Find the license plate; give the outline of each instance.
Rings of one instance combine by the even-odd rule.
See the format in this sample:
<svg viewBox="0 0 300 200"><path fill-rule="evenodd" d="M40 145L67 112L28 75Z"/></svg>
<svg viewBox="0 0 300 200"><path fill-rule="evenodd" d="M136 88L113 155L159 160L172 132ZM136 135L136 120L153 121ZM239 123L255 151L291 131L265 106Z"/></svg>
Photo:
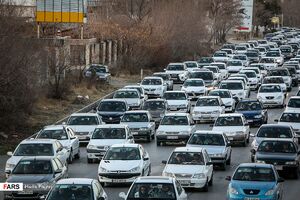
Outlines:
<svg viewBox="0 0 300 200"><path fill-rule="evenodd" d="M190 181L186 180L180 180L180 182L179 180L180 184L185 185L189 185L190 183Z"/></svg>
<svg viewBox="0 0 300 200"><path fill-rule="evenodd" d="M275 166L276 170L283 170L283 166L277 165L279 166Z"/></svg>
<svg viewBox="0 0 300 200"><path fill-rule="evenodd" d="M234 139L232 137L228 137L228 140L232 141Z"/></svg>
<svg viewBox="0 0 300 200"><path fill-rule="evenodd" d="M254 121L252 120L247 120L248 124L250 121L250 123Z"/></svg>
<svg viewBox="0 0 300 200"><path fill-rule="evenodd" d="M178 136L167 136L167 139L178 139Z"/></svg>
<svg viewBox="0 0 300 200"><path fill-rule="evenodd" d="M124 179L112 179L112 182L115 183L123 183L127 181Z"/></svg>
<svg viewBox="0 0 300 200"><path fill-rule="evenodd" d="M26 190L18 192L18 194L33 194L33 191L27 191Z"/></svg>
<svg viewBox="0 0 300 200"><path fill-rule="evenodd" d="M132 132L132 135L138 135L138 132Z"/></svg>
<svg viewBox="0 0 300 200"><path fill-rule="evenodd" d="M244 200L261 200L258 198L246 197Z"/></svg>

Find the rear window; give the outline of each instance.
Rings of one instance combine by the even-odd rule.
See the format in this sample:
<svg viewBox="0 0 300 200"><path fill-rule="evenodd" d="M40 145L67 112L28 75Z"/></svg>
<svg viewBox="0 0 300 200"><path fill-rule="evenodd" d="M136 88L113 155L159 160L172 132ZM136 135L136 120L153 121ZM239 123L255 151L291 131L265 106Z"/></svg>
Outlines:
<svg viewBox="0 0 300 200"><path fill-rule="evenodd" d="M261 127L258 132L257 135L257 137L270 138L292 138L293 136L291 131L290 128L286 127L280 127L277 126L273 127Z"/></svg>

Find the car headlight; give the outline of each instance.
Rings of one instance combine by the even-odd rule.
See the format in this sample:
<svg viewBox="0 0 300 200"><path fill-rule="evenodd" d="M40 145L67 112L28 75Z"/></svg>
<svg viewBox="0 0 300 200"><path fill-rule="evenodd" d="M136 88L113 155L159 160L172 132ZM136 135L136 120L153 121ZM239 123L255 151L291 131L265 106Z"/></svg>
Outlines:
<svg viewBox="0 0 300 200"><path fill-rule="evenodd" d="M109 170L106 169L102 167L100 167L99 170L100 172L105 173L109 171Z"/></svg>
<svg viewBox="0 0 300 200"><path fill-rule="evenodd" d="M140 130L142 131L146 131L150 128L146 127L141 127Z"/></svg>
<svg viewBox="0 0 300 200"><path fill-rule="evenodd" d="M194 174L192 178L199 179L204 179L206 177L204 173L197 173L195 174Z"/></svg>
<svg viewBox="0 0 300 200"><path fill-rule="evenodd" d="M212 154L213 157L223 157L223 154L222 153L218 153L216 154Z"/></svg>
<svg viewBox="0 0 300 200"><path fill-rule="evenodd" d="M257 119L262 118L262 115L261 114L260 115L256 115L253 117Z"/></svg>
<svg viewBox="0 0 300 200"><path fill-rule="evenodd" d="M139 172L140 171L140 167L138 166L139 167L135 167L128 171L131 172Z"/></svg>
<svg viewBox="0 0 300 200"><path fill-rule="evenodd" d="M238 95L241 96L245 93L242 92L239 92Z"/></svg>
<svg viewBox="0 0 300 200"><path fill-rule="evenodd" d="M288 165L296 165L298 163L295 161L289 161L284 164Z"/></svg>
<svg viewBox="0 0 300 200"><path fill-rule="evenodd" d="M281 99L282 97L283 96L279 96L275 99Z"/></svg>
<svg viewBox="0 0 300 200"><path fill-rule="evenodd" d="M178 106L181 108L186 108L188 106L186 104L182 104Z"/></svg>
<svg viewBox="0 0 300 200"><path fill-rule="evenodd" d="M219 114L221 112L217 111L213 111L212 114Z"/></svg>
<svg viewBox="0 0 300 200"><path fill-rule="evenodd" d="M12 169L17 165L13 164L7 163L5 168Z"/></svg>
<svg viewBox="0 0 300 200"><path fill-rule="evenodd" d="M98 148L94 145L89 145L88 144L87 149L96 149Z"/></svg>
<svg viewBox="0 0 300 200"><path fill-rule="evenodd" d="M256 160L256 164L257 163L265 164L265 161L260 160Z"/></svg>
<svg viewBox="0 0 300 200"><path fill-rule="evenodd" d="M157 131L156 134L158 135L162 135L166 133L163 131Z"/></svg>
<svg viewBox="0 0 300 200"><path fill-rule="evenodd" d="M184 135L188 135L190 133L187 131L181 131L180 134Z"/></svg>
<svg viewBox="0 0 300 200"><path fill-rule="evenodd" d="M238 191L234 188L235 187L229 186L228 190L229 194L239 195L237 194L239 194Z"/></svg>
<svg viewBox="0 0 300 200"><path fill-rule="evenodd" d="M159 87L160 88L156 88L156 90L161 91L163 89Z"/></svg>
<svg viewBox="0 0 300 200"><path fill-rule="evenodd" d="M266 196L270 196L274 194L275 192L275 190L273 189L268 190L265 194Z"/></svg>
<svg viewBox="0 0 300 200"><path fill-rule="evenodd" d="M165 172L163 172L162 175L163 176L173 177L173 173Z"/></svg>

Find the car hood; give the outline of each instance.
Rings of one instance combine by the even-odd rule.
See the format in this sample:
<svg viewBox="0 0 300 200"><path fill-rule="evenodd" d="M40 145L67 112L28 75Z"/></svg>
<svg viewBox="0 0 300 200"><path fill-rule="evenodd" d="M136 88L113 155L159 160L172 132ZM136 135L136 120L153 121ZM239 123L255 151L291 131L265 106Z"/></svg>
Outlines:
<svg viewBox="0 0 300 200"><path fill-rule="evenodd" d="M260 151L256 152L256 159L259 160L279 160L290 161L294 161L296 159L297 155L296 153L271 153L259 152Z"/></svg>
<svg viewBox="0 0 300 200"><path fill-rule="evenodd" d="M160 116L161 114L165 114L165 110L148 110L153 118L162 118Z"/></svg>
<svg viewBox="0 0 300 200"><path fill-rule="evenodd" d="M221 107L219 106L205 106L201 107L195 106L194 109L194 111L209 112L217 111L221 110Z"/></svg>
<svg viewBox="0 0 300 200"><path fill-rule="evenodd" d="M262 110L258 110L248 111L242 111L236 110L237 113L241 113L242 114L246 117L253 117L257 115L260 115L262 112Z"/></svg>
<svg viewBox="0 0 300 200"><path fill-rule="evenodd" d="M226 105L231 105L234 101L234 99L230 98L222 98L222 102Z"/></svg>
<svg viewBox="0 0 300 200"><path fill-rule="evenodd" d="M128 125L129 128L135 128L148 127L149 126L149 122L121 122L121 124L125 124Z"/></svg>
<svg viewBox="0 0 300 200"><path fill-rule="evenodd" d="M145 89L155 89L160 88L163 86L161 85L140 85Z"/></svg>
<svg viewBox="0 0 300 200"><path fill-rule="evenodd" d="M126 143L127 140L125 139L92 139L89 141L89 145L100 146L110 146L116 144L122 144Z"/></svg>
<svg viewBox="0 0 300 200"><path fill-rule="evenodd" d="M98 111L99 115L105 117L110 117L121 116L125 113L123 112L106 112Z"/></svg>
<svg viewBox="0 0 300 200"><path fill-rule="evenodd" d="M180 105L184 105L182 104L187 105L188 104L187 100L167 100L168 106L177 105L175 106Z"/></svg>
<svg viewBox="0 0 300 200"><path fill-rule="evenodd" d="M62 147L66 147L66 148L71 146L71 141L69 140L59 140L59 142L64 146Z"/></svg>
<svg viewBox="0 0 300 200"><path fill-rule="evenodd" d="M190 131L191 127L187 125L183 126L179 125L160 125L157 130L157 131L172 132L188 131Z"/></svg>
<svg viewBox="0 0 300 200"><path fill-rule="evenodd" d="M240 131L245 131L245 127L241 126L214 126L213 129L213 131L221 131L225 133L235 132Z"/></svg>
<svg viewBox="0 0 300 200"><path fill-rule="evenodd" d="M128 105L137 104L139 105L140 103L140 99L138 98L121 98L126 101Z"/></svg>
<svg viewBox="0 0 300 200"><path fill-rule="evenodd" d="M140 160L101 160L99 167L101 167L107 169L111 171L128 171L134 168L142 165L142 161Z"/></svg>
<svg viewBox="0 0 300 200"><path fill-rule="evenodd" d="M204 171L205 165L183 165L171 164L167 164L164 169L163 171L165 172L177 174L188 174L203 173Z"/></svg>
<svg viewBox="0 0 300 200"><path fill-rule="evenodd" d="M290 122L278 122L279 125L288 125L292 126L293 129L300 129L300 123Z"/></svg>
<svg viewBox="0 0 300 200"><path fill-rule="evenodd" d="M243 190L246 189L255 189L267 191L274 188L276 184L275 182L270 182L252 181L240 181L232 180L230 184L231 186L232 187L238 190L238 192L242 194L244 193Z"/></svg>
<svg viewBox="0 0 300 200"><path fill-rule="evenodd" d="M190 86L188 87L182 88L183 91L190 92L195 92L204 91L205 90L205 86L201 87L200 86L194 87Z"/></svg>
<svg viewBox="0 0 300 200"><path fill-rule="evenodd" d="M171 74L182 74L186 72L184 70L182 71L183 70L179 71L171 71L167 70L166 73Z"/></svg>
<svg viewBox="0 0 300 200"><path fill-rule="evenodd" d="M261 97L265 97L274 96L275 98L279 96L283 96L283 93L278 92L276 93L258 93L258 95L256 96Z"/></svg>
<svg viewBox="0 0 300 200"><path fill-rule="evenodd" d="M17 175L11 174L7 180L7 182L21 182L26 184L31 183L37 183L50 182L53 178L53 174L49 174L45 175L46 174L41 175L37 174L28 175L16 174Z"/></svg>
<svg viewBox="0 0 300 200"><path fill-rule="evenodd" d="M208 154L219 154L223 153L221 154L225 153L226 147L224 146L207 145L195 145L189 144L186 146L191 147L198 147L205 148L207 150Z"/></svg>
<svg viewBox="0 0 300 200"><path fill-rule="evenodd" d="M70 127L74 130L74 132L78 133L79 132L90 132L94 131L94 129L99 125L83 125L85 126L79 125L67 125Z"/></svg>

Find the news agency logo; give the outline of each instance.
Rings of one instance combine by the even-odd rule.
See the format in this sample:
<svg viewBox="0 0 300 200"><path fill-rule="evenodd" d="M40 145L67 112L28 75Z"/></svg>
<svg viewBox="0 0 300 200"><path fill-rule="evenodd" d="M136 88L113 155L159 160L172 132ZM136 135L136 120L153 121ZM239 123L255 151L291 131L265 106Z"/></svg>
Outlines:
<svg viewBox="0 0 300 200"><path fill-rule="evenodd" d="M0 191L23 191L23 183L0 183Z"/></svg>

